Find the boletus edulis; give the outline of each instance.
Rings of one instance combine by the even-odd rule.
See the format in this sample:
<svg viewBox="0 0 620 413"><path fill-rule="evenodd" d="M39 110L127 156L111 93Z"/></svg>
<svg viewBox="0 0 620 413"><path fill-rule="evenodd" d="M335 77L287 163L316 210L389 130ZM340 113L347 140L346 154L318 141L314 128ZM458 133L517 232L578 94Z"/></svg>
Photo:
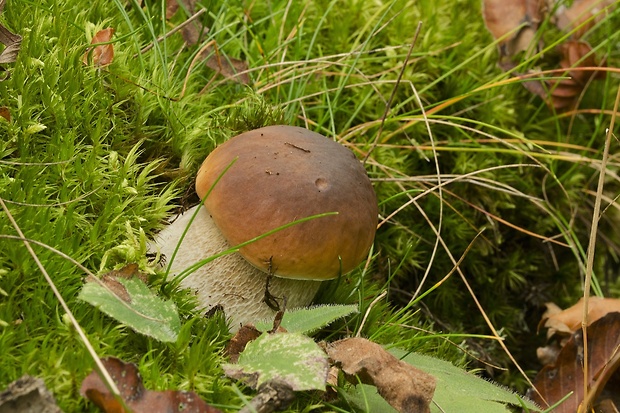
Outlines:
<svg viewBox="0 0 620 413"><path fill-rule="evenodd" d="M321 214L333 213L292 225L241 247L238 252L215 259L184 278L181 285L196 292L199 302L207 309L220 305L231 320L231 329L235 330L242 324L273 316L276 310L268 297L274 297L275 302L286 303L286 309L308 306L323 280L332 279L349 272L365 259L373 242L378 220L378 207L375 193L363 166L351 151L340 144L319 134L300 127L284 126L269 126L241 134L220 145L206 158L197 175L196 190L204 205L190 209L159 233L155 241L160 252L167 258L171 257L194 212L197 216L189 228L171 265L170 273L177 274L197 262L301 219Z"/></svg>

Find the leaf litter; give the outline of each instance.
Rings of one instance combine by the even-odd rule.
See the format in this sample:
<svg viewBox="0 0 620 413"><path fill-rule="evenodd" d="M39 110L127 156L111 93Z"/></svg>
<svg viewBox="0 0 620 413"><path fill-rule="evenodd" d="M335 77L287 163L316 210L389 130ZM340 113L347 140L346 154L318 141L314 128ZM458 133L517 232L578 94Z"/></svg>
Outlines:
<svg viewBox="0 0 620 413"><path fill-rule="evenodd" d="M219 410L209 405L196 394L188 391L176 391L172 390L158 391L149 390L145 388L136 364L128 363L114 357L100 359L117 386L125 405L134 413L167 412L171 413L184 412L207 413L223 413ZM114 397L95 370L83 380L79 393L91 401L105 413L123 413L127 412L121 402Z"/></svg>
<svg viewBox="0 0 620 413"><path fill-rule="evenodd" d="M0 64L14 63L16 60L21 48L22 37L20 35L13 33L4 26L5 25L0 24L0 43L5 47L0 53ZM2 13L6 0L0 0L0 14ZM8 74L0 79L0 81L7 80ZM0 72L5 70L0 66ZM11 120L4 115L2 116L8 120Z"/></svg>
<svg viewBox="0 0 620 413"><path fill-rule="evenodd" d="M113 44L107 42L110 42L115 31L113 28L107 28L97 32L91 41L91 45L97 45L87 49L83 56L83 63L88 65L90 63L95 66L100 67L104 67L109 65L113 62L114 56L114 48ZM105 44L98 44L100 43L107 43Z"/></svg>
<svg viewBox="0 0 620 413"><path fill-rule="evenodd" d="M498 42L500 56L499 65L502 70L509 71L516 76L523 75L513 70L518 66L514 60L521 52L525 52L526 59L542 48L542 37L538 31L546 15L561 30L570 33L569 39L557 47L555 53L559 55L559 69L564 69L564 74L559 70L558 73L567 78L546 80L529 80L521 83L528 91L541 97L548 106L556 110L567 110L576 106L582 93L591 79L602 78L602 73L588 68L603 66L604 62L598 62L589 44L581 37L604 15L603 11L610 10L618 2L613 0L574 0L570 6L556 0L483 0L484 20L488 30ZM527 75L535 75L538 70L529 70Z"/></svg>
<svg viewBox="0 0 620 413"><path fill-rule="evenodd" d="M545 365L538 373L533 383L537 391L531 389L528 395L542 406L550 406L562 401L553 411L559 413L579 411L580 406L593 405L602 412L612 412L620 406L620 395L617 390L620 386L620 300L607 298L591 297L588 309L587 346L589 355L584 354L583 332L581 328L581 321L583 313L583 299L573 306L563 311L551 304L547 305L549 310L543 317L541 322L548 330L549 345L537 351L539 358ZM588 357L588 394L584 394L584 357ZM615 406L603 411L601 405Z"/></svg>

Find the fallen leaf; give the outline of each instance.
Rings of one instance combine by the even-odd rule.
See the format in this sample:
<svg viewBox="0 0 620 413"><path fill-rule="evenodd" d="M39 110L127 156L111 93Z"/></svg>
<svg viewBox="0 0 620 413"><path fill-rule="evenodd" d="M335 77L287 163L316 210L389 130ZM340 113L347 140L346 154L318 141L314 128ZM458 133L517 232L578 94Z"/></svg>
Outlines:
<svg viewBox="0 0 620 413"><path fill-rule="evenodd" d="M341 368L343 372L353 383L357 383L357 378L361 383L375 385L379 393L388 403L401 413L410 412L430 412L430 404L433 398L436 382L434 377L398 359L379 345L363 338L348 338L327 345L328 355L335 365Z"/></svg>
<svg viewBox="0 0 620 413"><path fill-rule="evenodd" d="M426 355L395 348L391 348L389 352L399 360L415 367L433 376L437 382L430 411L434 413L447 412L470 413L510 413L516 411L518 407L525 407L528 412L538 412L542 410L528 399L502 386L493 383L454 365L450 362ZM374 387L367 385L358 385L344 393L347 399L363 411L387 413L397 411L378 395Z"/></svg>
<svg viewBox="0 0 620 413"><path fill-rule="evenodd" d="M11 63L15 62L21 47L22 37L9 31L7 28L0 24L0 43L4 45L5 49L0 53L0 64ZM0 14L4 8L5 0L0 0ZM4 78L0 80L4 80L9 76L5 76Z"/></svg>
<svg viewBox="0 0 620 413"><path fill-rule="evenodd" d="M580 67L594 67L599 66L591 52L591 48L588 42L573 40L560 45L558 49L561 54L560 67L566 70L569 78L558 80L553 79L542 82L538 80L523 82L523 86L531 92L541 97L546 102L548 106L558 110L565 110L574 107L578 102L579 98L590 79L596 79L604 76L603 72L588 70L580 70Z"/></svg>
<svg viewBox="0 0 620 413"><path fill-rule="evenodd" d="M540 323L543 327L548 328L547 338L549 338L557 334L571 334L581 328L583 313L583 297L574 305L562 311L558 307L550 303L546 305L548 309L543 316ZM603 317L609 313L616 312L620 312L620 299L594 297L590 297L588 301L588 326Z"/></svg>
<svg viewBox="0 0 620 413"><path fill-rule="evenodd" d="M194 14L196 4L198 0L166 0L166 19L170 19L176 12L181 4L183 5L184 9L188 10L189 14Z"/></svg>
<svg viewBox="0 0 620 413"><path fill-rule="evenodd" d="M579 39L592 27L606 15L599 12L605 8L609 8L608 14L618 0L574 0L568 8L565 3L560 4L555 14L555 23L558 28L567 32L571 31L575 29L575 31L572 35L574 39Z"/></svg>
<svg viewBox="0 0 620 413"><path fill-rule="evenodd" d="M257 329L252 324L246 324L241 327L233 337L230 341L226 347L225 352L231 362L232 363L236 363L241 353L245 348L248 343L256 339L261 336L262 332Z"/></svg>
<svg viewBox="0 0 620 413"><path fill-rule="evenodd" d="M0 107L0 116L8 122L12 121L11 120L11 116L9 108L5 106L1 106L3 107Z"/></svg>
<svg viewBox="0 0 620 413"><path fill-rule="evenodd" d="M62 413L62 410L57 406L53 396L46 387L42 379L33 377L28 375L25 375L9 384L5 390L0 393L0 412L7 413Z"/></svg>
<svg viewBox="0 0 620 413"><path fill-rule="evenodd" d="M218 409L210 406L193 392L168 390L162 391L146 390L136 365L132 363L126 363L117 358L109 357L100 359L120 391L120 395L127 406L134 413L170 412L223 413ZM97 373L93 370L83 381L79 393L90 400L105 413L125 413L125 409L109 390Z"/></svg>
<svg viewBox="0 0 620 413"><path fill-rule="evenodd" d="M148 279L148 277L144 272L140 271L138 264L134 263L130 263L119 269L110 271L104 275L111 277L129 279L133 277L136 277L142 281L146 283Z"/></svg>
<svg viewBox="0 0 620 413"><path fill-rule="evenodd" d="M583 368L584 350L583 335L581 330L576 330L561 350L554 364L544 366L537 375L533 383L538 392L531 390L527 393L533 400L543 406L550 406L568 396L559 406L554 409L554 413L572 413L577 412L584 402L584 376ZM593 403L614 374L617 376L620 365L620 312L610 312L588 325L587 329L588 347L588 404ZM617 394L617 387L610 389L613 394Z"/></svg>
<svg viewBox="0 0 620 413"><path fill-rule="evenodd" d="M543 16L542 12L544 4L544 0L483 0L483 14L486 27L496 40L513 33L500 41L498 45L500 52L500 61L513 56L522 51L529 50L536 37L536 33Z"/></svg>
<svg viewBox="0 0 620 413"><path fill-rule="evenodd" d="M227 78L241 84L248 85L250 81L247 71L249 67L247 63L241 60L222 55L216 46L207 46L201 53L199 57L201 59L206 59L205 62L206 66Z"/></svg>
<svg viewBox="0 0 620 413"><path fill-rule="evenodd" d="M92 48L88 48L84 54L83 59L83 63L88 65L90 60L94 66L99 66L101 67L106 66L112 63L114 56L114 50L112 42L107 44L101 44ZM115 30L112 28L106 28L96 33L91 42L91 45L110 42Z"/></svg>

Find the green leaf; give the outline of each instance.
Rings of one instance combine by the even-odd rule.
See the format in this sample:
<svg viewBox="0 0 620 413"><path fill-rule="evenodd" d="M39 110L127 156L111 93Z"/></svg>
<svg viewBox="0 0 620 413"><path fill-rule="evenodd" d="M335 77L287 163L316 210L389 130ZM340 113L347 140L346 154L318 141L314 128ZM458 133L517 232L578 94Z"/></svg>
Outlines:
<svg viewBox="0 0 620 413"><path fill-rule="evenodd" d="M436 377L436 387L431 408L432 413L448 412L471 413L506 413L511 412L508 405L517 407L526 406L530 411L541 412L540 408L524 397L518 395L510 390L494 384L455 366L446 361L415 353L408 353L400 349L391 349L390 352L402 360ZM354 405L367 411L396 412L377 392L373 386L365 385L358 385L347 394L347 398Z"/></svg>
<svg viewBox="0 0 620 413"><path fill-rule="evenodd" d="M357 311L357 305L322 305L314 307L297 309L285 312L280 325L290 333L298 333L309 334L326 326L338 319ZM256 323L256 328L261 331L267 331L272 328L273 320L265 320Z"/></svg>
<svg viewBox="0 0 620 413"><path fill-rule="evenodd" d="M89 303L120 322L128 326L137 332L164 342L175 342L180 330L180 322L176 308L173 302L169 300L163 300L158 297L137 277L127 279L119 278L115 280L121 284L119 292L118 287L113 290L98 282L87 282L82 289L78 298Z"/></svg>
<svg viewBox="0 0 620 413"><path fill-rule="evenodd" d="M277 380L286 382L294 391L313 390L325 390L328 367L327 356L313 340L308 337L298 333L283 333L271 334L263 333L259 338L247 344L245 350L241 353L237 364L227 364L223 366L225 373L230 377L240 380L244 380L251 386L256 388L266 382Z"/></svg>

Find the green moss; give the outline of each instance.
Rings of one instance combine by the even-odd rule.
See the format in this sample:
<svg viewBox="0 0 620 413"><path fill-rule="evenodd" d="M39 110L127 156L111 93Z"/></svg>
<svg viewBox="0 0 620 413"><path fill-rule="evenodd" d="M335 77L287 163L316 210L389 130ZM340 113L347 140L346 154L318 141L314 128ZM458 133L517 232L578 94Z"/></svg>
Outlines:
<svg viewBox="0 0 620 413"><path fill-rule="evenodd" d="M579 294L593 198L587 191L594 188L605 129L616 88L613 78L591 84L581 105L594 111L570 117L555 113L517 83L499 84L506 76L496 66L497 52L483 24L478 0L405 2L323 1L291 2L200 1L206 12L199 19L209 30L200 44L186 45L181 34L164 35L188 16L183 9L166 21L162 2L135 3L74 0L70 2L11 0L4 9L0 22L24 37L17 63L4 65L12 76L0 84L0 101L11 113L11 122L0 119L0 194L26 236L58 249L97 273L132 260L147 266L144 242L178 206L191 203L192 177L204 157L219 143L239 132L269 124L284 123L306 126L342 141L361 158L374 148L365 165L375 185L383 218L398 212L380 226L370 267L324 285L318 302L359 303L360 313L321 332L316 338L334 339L359 331L379 342L430 352L464 363L463 352L443 338L414 328L447 332L454 341L491 363L510 366L494 341L458 335L490 333L457 272L420 301L410 302L424 278L423 293L445 277L464 253L460 268L486 312L526 369L534 369L535 327L545 300L569 305ZM148 387L195 390L208 401L232 411L242 404L240 394L252 394L222 377L223 347L229 338L223 317L201 318L189 293L173 289L157 275L150 277L153 288L176 302L182 315L183 329L179 342L168 346L142 337L75 299L85 276L69 262L46 248L33 247L100 356L112 355L137 363ZM0 388L25 373L43 377L67 412L89 409L77 391L93 363L75 332L63 320L62 309L21 242L0 237ZM616 295L620 289L615 272L618 245L616 209L610 207L601 223L595 270L604 291ZM247 61L251 85L232 83L202 64L191 65L195 54L210 41L217 42L219 54ZM610 66L618 66L618 10L599 23L586 37ZM81 59L95 31L113 26L115 60L107 69L85 66ZM377 132L419 21L423 26L379 136ZM548 53L523 60L518 68L553 67L552 47ZM289 411L309 411L325 404L317 395L303 395ZM0 236L17 234L4 213L0 213ZM543 37L547 45L559 44L563 34L550 29ZM510 370L501 379L522 389L523 381ZM618 193L618 181L610 177L605 191L611 199ZM430 137L414 89L429 117ZM389 295L371 306L371 302L385 289ZM437 169L445 185L438 191ZM436 242L436 228L447 248Z"/></svg>

